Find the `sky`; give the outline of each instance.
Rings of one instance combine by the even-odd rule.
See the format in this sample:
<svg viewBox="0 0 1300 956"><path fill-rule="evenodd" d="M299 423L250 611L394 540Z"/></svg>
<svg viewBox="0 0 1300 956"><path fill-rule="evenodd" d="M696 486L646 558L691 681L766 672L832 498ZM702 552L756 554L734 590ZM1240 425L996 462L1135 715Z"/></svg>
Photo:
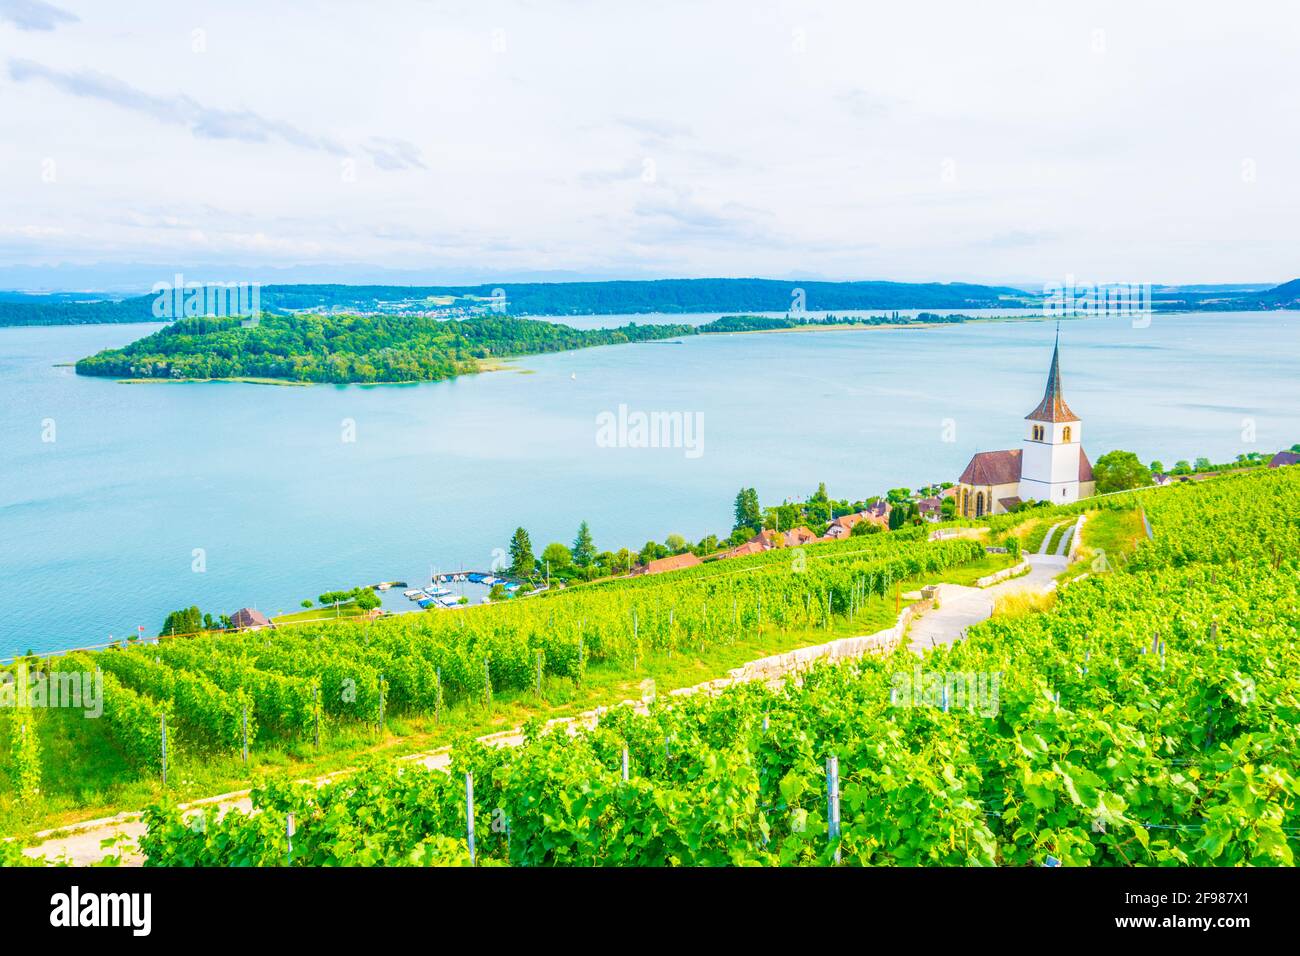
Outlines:
<svg viewBox="0 0 1300 956"><path fill-rule="evenodd" d="M1300 276L1300 120L1300 6L1261 2L832 2L559 0L192 2L0 0L0 282L10 288L202 265L232 282L266 270L306 269L320 281L413 277L428 281L705 276L1001 282L1279 282Z"/></svg>

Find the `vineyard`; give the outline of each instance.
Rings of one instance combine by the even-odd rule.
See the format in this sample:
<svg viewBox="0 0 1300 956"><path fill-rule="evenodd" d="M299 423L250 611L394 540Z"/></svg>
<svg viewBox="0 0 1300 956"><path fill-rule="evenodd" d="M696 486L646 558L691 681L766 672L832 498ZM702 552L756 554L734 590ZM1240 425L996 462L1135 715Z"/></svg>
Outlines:
<svg viewBox="0 0 1300 956"><path fill-rule="evenodd" d="M615 707L594 728L570 734L531 726L523 747L493 749L467 740L453 747L451 773L379 762L322 787L278 782L254 790L254 812L185 816L170 807L153 808L141 847L151 865L976 865L1293 865L1300 842L1300 555L1300 469L1290 468L1107 499L1104 507L1142 507L1155 532L1122 567L1069 584L1050 611L992 618L949 647L814 669L777 689L750 683L716 696L657 700L646 714ZM765 623L814 625L856 612L864 595L880 595L900 576L971 560L976 544L854 540L804 568L728 575L720 564L657 583L652 580L368 636L325 630L272 645L256 634L211 649L198 642L183 648L193 673L225 689L202 712L216 734L248 694L262 729L294 725L245 671L280 675L286 701L349 676L359 685L357 703L323 705L332 716L366 720L377 706L437 707L429 688L467 696L526 681L536 664L579 681L587 660L633 660L648 648L680 649ZM164 679L113 671L124 691L166 695ZM240 669L220 678L202 660L240 654ZM170 705L181 713L178 681Z"/></svg>
<svg viewBox="0 0 1300 956"><path fill-rule="evenodd" d="M68 675L91 675L102 684L102 714L95 720L68 719L48 722L49 751L76 752L75 740L56 736L59 728L94 726L129 775L141 780L176 779L176 768L218 755L237 758L278 748L315 747L335 733L381 728L389 717L440 717L447 707L493 702L493 694L532 691L557 682L579 687L592 667L614 668L635 676L650 656L698 653L760 633L827 630L838 627L878 627L900 581L985 560L983 545L967 540L930 544L921 533L909 532L768 553L752 559L711 563L676 574L623 580L451 613L408 614L371 622L339 622L145 643L24 662L10 669L9 679L49 688ZM39 789L41 765L34 732L26 743L13 743L8 760L27 769L10 774L15 794Z"/></svg>

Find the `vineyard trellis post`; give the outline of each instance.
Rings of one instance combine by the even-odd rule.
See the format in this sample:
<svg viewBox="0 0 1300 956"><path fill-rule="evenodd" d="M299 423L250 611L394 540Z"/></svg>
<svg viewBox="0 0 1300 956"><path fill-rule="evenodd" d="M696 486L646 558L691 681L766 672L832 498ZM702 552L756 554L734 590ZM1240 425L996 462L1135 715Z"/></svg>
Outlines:
<svg viewBox="0 0 1300 956"><path fill-rule="evenodd" d="M840 840L840 817L838 756L830 755L827 759L827 769L826 773L827 787L827 808L828 840L834 847L833 861L838 865L841 861Z"/></svg>
<svg viewBox="0 0 1300 956"><path fill-rule="evenodd" d="M314 726L314 746L319 750L320 744L320 703L319 682L313 682L313 704Z"/></svg>
<svg viewBox="0 0 1300 956"><path fill-rule="evenodd" d="M160 714L160 742L162 786L165 788L167 784L167 769L168 759L167 738L166 715L165 711Z"/></svg>
<svg viewBox="0 0 1300 956"><path fill-rule="evenodd" d="M490 710L492 703L492 688L490 670L490 655L485 655L484 663L485 685L485 706Z"/></svg>
<svg viewBox="0 0 1300 956"><path fill-rule="evenodd" d="M467 819L467 843L471 866L475 865L476 861L474 817L473 786L472 772L466 772L465 781L465 795Z"/></svg>
<svg viewBox="0 0 1300 956"><path fill-rule="evenodd" d="M435 690L435 722L440 723L443 695L443 691L441 681L441 670L440 667L436 669L435 681L436 679Z"/></svg>
<svg viewBox="0 0 1300 956"><path fill-rule="evenodd" d="M543 654L540 648L536 654L536 669L535 692L535 696L540 700L542 696L542 684Z"/></svg>
<svg viewBox="0 0 1300 956"><path fill-rule="evenodd" d="M623 783L627 783L629 779L629 753L628 748L625 743L622 749L622 757L621 774Z"/></svg>
<svg viewBox="0 0 1300 956"><path fill-rule="evenodd" d="M384 676L381 672L378 677L379 704L378 727L379 732L382 734L384 725L386 698Z"/></svg>
<svg viewBox="0 0 1300 956"><path fill-rule="evenodd" d="M247 705L245 704L242 710L242 761L245 766L248 762L248 720Z"/></svg>
<svg viewBox="0 0 1300 956"><path fill-rule="evenodd" d="M295 834L295 822L294 813L291 811L286 814L286 833L287 855L287 860L291 865L293 857L293 838Z"/></svg>

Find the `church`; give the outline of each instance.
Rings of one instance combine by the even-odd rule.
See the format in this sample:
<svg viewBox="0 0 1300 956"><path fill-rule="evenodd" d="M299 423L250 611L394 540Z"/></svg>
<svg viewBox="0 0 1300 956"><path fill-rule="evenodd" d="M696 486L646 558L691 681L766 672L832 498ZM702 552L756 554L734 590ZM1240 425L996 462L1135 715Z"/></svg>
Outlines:
<svg viewBox="0 0 1300 956"><path fill-rule="evenodd" d="M1061 504L1092 496L1096 492L1091 463L1081 445L1081 422L1064 401L1059 364L1059 327L1042 402L1026 418L1026 432L1020 448L976 453L959 478L956 491L957 513L971 518L1014 510L1021 502L1044 501Z"/></svg>

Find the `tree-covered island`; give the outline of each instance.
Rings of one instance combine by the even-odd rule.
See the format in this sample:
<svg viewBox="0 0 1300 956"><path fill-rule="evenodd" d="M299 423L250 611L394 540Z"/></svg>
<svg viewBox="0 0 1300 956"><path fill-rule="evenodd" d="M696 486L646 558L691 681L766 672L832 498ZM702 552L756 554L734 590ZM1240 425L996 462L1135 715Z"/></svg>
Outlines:
<svg viewBox="0 0 1300 956"><path fill-rule="evenodd" d="M819 327L874 326L968 321L968 316L942 316L925 313L912 318L897 314L878 316L804 318L728 315L703 325L630 323L619 328L581 329L541 320L502 315L480 315L462 319L385 315L262 315L256 325L245 326L239 317L204 316L181 319L122 348L106 350L76 362L77 374L135 380L177 381L222 379L310 383L397 383L441 380L485 370L493 360L605 345L668 340L696 334L773 331Z"/></svg>
<svg viewBox="0 0 1300 956"><path fill-rule="evenodd" d="M459 320L396 316L262 316L257 326L244 327L239 318L202 317L182 319L120 349L106 350L76 362L77 374L142 380L257 379L309 383L384 383L437 381L482 370L490 360L605 345L675 338L697 332L691 325L629 325L612 329L582 330L549 322L505 316L480 316Z"/></svg>

